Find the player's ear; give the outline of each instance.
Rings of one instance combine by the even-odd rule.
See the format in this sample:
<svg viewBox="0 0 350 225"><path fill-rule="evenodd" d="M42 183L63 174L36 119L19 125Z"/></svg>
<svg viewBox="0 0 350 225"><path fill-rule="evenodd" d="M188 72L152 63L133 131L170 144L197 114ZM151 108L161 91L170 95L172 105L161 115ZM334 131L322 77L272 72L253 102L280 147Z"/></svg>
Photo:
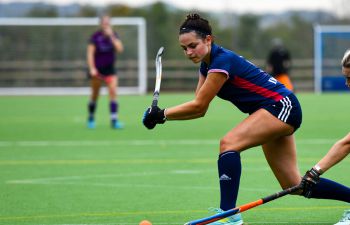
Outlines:
<svg viewBox="0 0 350 225"><path fill-rule="evenodd" d="M212 44L213 40L213 36L211 35L207 35L205 39L205 42L210 45Z"/></svg>

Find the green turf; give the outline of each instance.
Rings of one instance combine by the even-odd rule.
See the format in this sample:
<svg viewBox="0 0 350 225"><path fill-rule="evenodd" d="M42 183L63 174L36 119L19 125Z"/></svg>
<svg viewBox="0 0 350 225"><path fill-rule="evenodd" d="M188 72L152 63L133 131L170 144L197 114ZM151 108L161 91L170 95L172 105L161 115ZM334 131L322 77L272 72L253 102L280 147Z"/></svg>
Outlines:
<svg viewBox="0 0 350 225"><path fill-rule="evenodd" d="M112 130L109 123L107 97L101 96L97 112L97 129L89 130L85 127L87 96L41 97L0 97L0 224L12 225L19 224L61 225L66 224L102 224L106 225L137 224L144 219L152 221L154 225L181 224L190 220L208 216L207 207L217 206L219 197L216 164L219 140L225 133L246 116L226 102L215 99L205 117L197 120L176 122L170 121L148 132L141 124L142 113L151 101L151 96L120 96L120 118L127 126L122 130ZM349 115L350 107L348 94L330 94L324 95L298 94L303 108L303 125L296 135L300 168L303 173L322 157L334 142L349 132ZM288 196L243 213L244 219L249 224L333 224L339 219L344 209L350 208L348 204L329 200L309 200L296 196ZM242 153L243 172L238 204L244 204L280 190L259 148L255 148ZM328 172L325 176L350 186L350 162L348 158ZM160 98L160 106L169 106L192 99L193 94L162 94Z"/></svg>

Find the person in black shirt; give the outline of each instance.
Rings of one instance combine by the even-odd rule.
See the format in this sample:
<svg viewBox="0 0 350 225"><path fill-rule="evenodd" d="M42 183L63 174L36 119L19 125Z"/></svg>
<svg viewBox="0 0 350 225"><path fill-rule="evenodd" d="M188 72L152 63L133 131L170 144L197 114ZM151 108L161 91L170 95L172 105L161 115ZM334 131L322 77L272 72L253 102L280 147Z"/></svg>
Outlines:
<svg viewBox="0 0 350 225"><path fill-rule="evenodd" d="M273 46L268 56L267 61L267 66L266 71L280 82L286 86L289 90L294 91L294 87L289 77L289 72L291 65L291 57L289 51L284 47L282 42L280 38L276 38L272 40L272 44Z"/></svg>

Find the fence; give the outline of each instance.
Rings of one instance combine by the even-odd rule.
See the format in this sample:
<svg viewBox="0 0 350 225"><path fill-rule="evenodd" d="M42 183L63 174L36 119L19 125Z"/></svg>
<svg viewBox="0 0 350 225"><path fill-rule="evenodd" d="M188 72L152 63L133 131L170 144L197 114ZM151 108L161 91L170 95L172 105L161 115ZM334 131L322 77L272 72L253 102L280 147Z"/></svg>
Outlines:
<svg viewBox="0 0 350 225"><path fill-rule="evenodd" d="M40 87L48 88L49 87L86 87L89 85L86 73L87 69L85 61L71 61L65 62L45 61L41 62L19 61L2 61L0 64L0 88ZM163 67L162 92L183 91L193 91L196 86L198 78L198 66L187 60L169 60L163 59ZM314 91L313 63L313 59L293 60L293 65L291 73L291 78L297 91L303 92ZM118 72L120 85L125 86L134 86L137 81L137 63L131 60L118 62ZM148 85L147 90L152 91L154 87L155 73L155 66L153 60L148 60L147 71L148 77L147 81ZM253 63L263 68L265 60L252 60Z"/></svg>

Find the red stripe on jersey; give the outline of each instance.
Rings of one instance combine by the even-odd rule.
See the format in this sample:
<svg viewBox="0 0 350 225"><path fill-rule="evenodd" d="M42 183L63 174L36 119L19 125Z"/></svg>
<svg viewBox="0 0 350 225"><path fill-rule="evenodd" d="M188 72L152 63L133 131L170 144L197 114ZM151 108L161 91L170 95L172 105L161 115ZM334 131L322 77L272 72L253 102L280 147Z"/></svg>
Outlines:
<svg viewBox="0 0 350 225"><path fill-rule="evenodd" d="M231 83L239 87L247 90L251 92L256 93L266 98L270 98L276 100L274 101L278 101L284 98L284 97L277 92L272 91L263 87L257 85L248 81L237 76L235 76Z"/></svg>

